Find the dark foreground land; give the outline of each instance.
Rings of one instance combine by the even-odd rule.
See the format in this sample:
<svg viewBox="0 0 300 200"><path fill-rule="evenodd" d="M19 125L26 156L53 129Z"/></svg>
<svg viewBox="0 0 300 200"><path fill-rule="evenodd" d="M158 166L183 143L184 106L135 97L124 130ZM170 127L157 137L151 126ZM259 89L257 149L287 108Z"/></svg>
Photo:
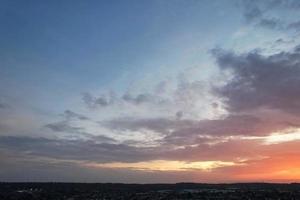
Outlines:
<svg viewBox="0 0 300 200"><path fill-rule="evenodd" d="M173 200L188 199L192 200L196 199L207 200L300 200L300 184L278 184L256 183L234 184L199 184L189 183L167 184L97 184L69 183L0 183L0 200L128 200Z"/></svg>

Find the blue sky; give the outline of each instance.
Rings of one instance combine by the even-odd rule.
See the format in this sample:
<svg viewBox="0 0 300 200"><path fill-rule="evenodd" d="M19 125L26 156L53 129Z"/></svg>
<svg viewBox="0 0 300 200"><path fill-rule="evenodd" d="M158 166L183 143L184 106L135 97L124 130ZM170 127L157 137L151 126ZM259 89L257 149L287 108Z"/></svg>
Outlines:
<svg viewBox="0 0 300 200"><path fill-rule="evenodd" d="M186 67L196 65L200 57L207 57L207 49L212 48L216 45L222 45L224 35L232 34L233 30L237 29L241 20L240 16L227 16L223 9L237 10L233 6L218 2L213 3L192 1L188 3L183 1L167 2L158 1L108 2L93 2L71 1L57 2L53 1L41 2L32 1L26 2L7 2L3 1L1 6L3 11L1 19L2 29L1 33L2 75L1 79L4 85L12 87L8 90L18 90L16 95L24 96L27 92L37 98L44 98L40 100L51 108L53 102L64 97L77 95L87 90L105 87L113 87L117 90L125 90L132 79L136 80L148 73L164 73L160 76L167 76L170 70L174 74ZM126 79L119 85L113 85L119 79ZM221 18L226 23L219 23Z"/></svg>
<svg viewBox="0 0 300 200"><path fill-rule="evenodd" d="M291 163L288 169L275 169L269 159L286 163L290 161L278 156L279 152L286 158L292 159L299 141L298 112L299 61L298 46L300 42L299 2L295 0L259 0L213 1L206 0L142 1L34 1L4 1L0 2L0 152L3 162L0 180L36 180L49 181L49 176L56 180L77 181L152 182L203 181L211 182L275 180L292 181L290 174L279 174L283 170L292 172L299 167L299 162ZM257 166L252 166L253 161L257 161L260 167L269 167L270 174L265 176L256 171ZM29 169L28 176L17 173L22 164ZM240 144L259 151L255 154L241 150ZM83 172L73 177L65 172L71 169ZM243 170L253 170L253 174L245 174ZM282 151L285 144L289 152ZM128 178L130 173L137 178ZM40 170L40 165L47 166Z"/></svg>

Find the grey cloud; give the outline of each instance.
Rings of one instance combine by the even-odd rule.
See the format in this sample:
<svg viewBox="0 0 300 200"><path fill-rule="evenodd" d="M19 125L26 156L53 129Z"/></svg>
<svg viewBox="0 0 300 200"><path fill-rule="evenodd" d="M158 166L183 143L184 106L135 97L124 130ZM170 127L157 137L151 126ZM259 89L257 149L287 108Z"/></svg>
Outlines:
<svg viewBox="0 0 300 200"><path fill-rule="evenodd" d="M257 140L229 140L213 145L205 144L205 142L195 146L189 146L178 149L174 149L169 146L164 148L162 147L152 148L132 147L122 144L99 144L93 141L71 140L57 140L42 138L16 137L9 136L5 137L1 136L0 139L0 153L4 150L13 154L20 154L22 158L27 158L29 156L37 160L46 159L55 159L59 163L58 161L64 161L69 160L71 161L105 163L110 162L134 162L154 160L175 160L190 161L213 160L233 161L235 159L246 157L253 157L257 156L257 150L260 149L260 156L267 155L271 152L273 148L282 150L284 152L291 150L295 152L299 152L299 142L295 141L291 143L271 145L261 145ZM5 167L1 163L0 168ZM285 148L289 145L289 149Z"/></svg>
<svg viewBox="0 0 300 200"><path fill-rule="evenodd" d="M55 132L58 132L64 135L68 134L68 138L72 139L85 138L90 138L93 136L90 134L85 132L83 128L79 127L70 126L68 121L61 121L59 122L52 123L50 124L46 124L45 127Z"/></svg>
<svg viewBox="0 0 300 200"><path fill-rule="evenodd" d="M0 101L0 109L4 109L11 108L9 107L11 106L6 103Z"/></svg>
<svg viewBox="0 0 300 200"><path fill-rule="evenodd" d="M264 12L269 11L273 9L287 9L296 10L300 8L300 4L298 0L266 0L262 1L258 0L241 0L238 5L240 5L244 10L245 11L244 14L247 19L252 20L256 18L256 17L260 17L263 16Z"/></svg>
<svg viewBox="0 0 300 200"><path fill-rule="evenodd" d="M208 120L204 120L198 121L184 127L180 126L176 129L170 134L165 137L162 142L166 144L179 145L190 145L210 143L218 142L227 137L228 136L244 136L265 135L269 134L270 128L264 127L266 124L258 118L248 115L230 115L222 119ZM272 126L272 129L275 129L275 126Z"/></svg>
<svg viewBox="0 0 300 200"><path fill-rule="evenodd" d="M110 96L103 95L99 97L95 97L93 96L89 93L84 93L82 98L85 104L90 108L94 108L98 106L103 107L105 107L113 104L114 102L114 95L112 94L108 95Z"/></svg>
<svg viewBox="0 0 300 200"><path fill-rule="evenodd" d="M90 95L92 94L88 93L83 93L82 96L83 94L82 98L83 102L89 107L91 108L94 107L94 97Z"/></svg>
<svg viewBox="0 0 300 200"><path fill-rule="evenodd" d="M175 114L177 119L181 119L182 118L184 114L183 111L177 111L176 114Z"/></svg>
<svg viewBox="0 0 300 200"><path fill-rule="evenodd" d="M52 131L59 132L64 132L77 133L83 130L82 128L78 127L74 127L69 125L68 122L69 121L61 121L59 122L53 123L45 125L45 127L46 127L52 130Z"/></svg>
<svg viewBox="0 0 300 200"><path fill-rule="evenodd" d="M70 133L69 137L75 139L82 138L82 137L86 139L94 140L98 142L103 142L112 143L116 142L116 140L112 138L102 135L95 135L85 132L84 128L80 127L76 127L69 125L69 122L67 121L62 121L58 122L45 125L45 127L50 129L55 132Z"/></svg>
<svg viewBox="0 0 300 200"><path fill-rule="evenodd" d="M244 16L247 21L247 22L251 22L256 19L262 17L262 10L257 6L259 5L257 5L251 1L241 1L243 2L242 5L243 6L245 10L244 12Z"/></svg>
<svg viewBox="0 0 300 200"><path fill-rule="evenodd" d="M189 81L184 74L180 74L178 78L178 83L176 87L171 89L169 92L170 93L166 92L168 83L167 81L163 81L154 86L151 91L134 93L129 91L119 95L116 95L112 92L108 94L103 94L99 97L95 97L88 93L83 93L83 101L88 107L93 109L99 107L108 107L114 105L120 105L129 104L137 106L144 105L164 106L168 107L175 106L179 104L188 108L195 105L196 101L199 100L199 96L207 95L208 86L202 81Z"/></svg>
<svg viewBox="0 0 300 200"><path fill-rule="evenodd" d="M244 11L243 15L247 23L252 23L258 26L259 26L270 29L278 30L299 29L298 23L296 22L292 22L282 21L281 19L274 17L270 17L267 13L271 11L276 9L295 10L293 11L300 9L300 5L299 1L295 0L267 0L263 1L251 0L248 0L244 1L239 1L239 6L240 4Z"/></svg>
<svg viewBox="0 0 300 200"><path fill-rule="evenodd" d="M294 152L296 157L299 153L299 142L268 146L261 146L255 141L251 140L237 141L231 140L218 145L203 145L195 147L189 147L171 152L161 152L162 155L172 160L196 161L205 160L213 160L234 161L239 162L239 158L252 158L245 162L240 162L242 164L244 163L248 165L242 165L218 168L211 171L203 171L190 169L182 172L178 171L174 172L170 171L150 171L136 170L129 168L110 169L106 168L85 166L86 161L79 161L41 158L28 155L21 154L14 152L7 154L0 148L0 173L1 181L40 181L87 182L158 182L165 181L175 182L188 180L199 181L199 175L201 180L212 181L235 180L237 170L242 167L246 167L244 173L249 175L249 163L251 168L252 163L257 170L257 163L261 161L256 156L272 156L272 152L276 149L285 155L287 153ZM265 165L258 165L261 170L263 174ZM278 157L274 156L267 159L273 159ZM278 159L273 162L278 162Z"/></svg>
<svg viewBox="0 0 300 200"><path fill-rule="evenodd" d="M267 6L270 8L274 8L279 7L290 9L299 9L300 7L300 2L297 0L268 0L266 1L265 1Z"/></svg>
<svg viewBox="0 0 300 200"><path fill-rule="evenodd" d="M287 27L288 29L292 29L298 31L300 31L300 20L295 22L290 23Z"/></svg>
<svg viewBox="0 0 300 200"><path fill-rule="evenodd" d="M95 104L98 105L103 106L107 106L113 103L109 102L109 101L106 97L102 96L104 97L100 97L96 99L95 100Z"/></svg>
<svg viewBox="0 0 300 200"><path fill-rule="evenodd" d="M278 44L280 45L281 44L291 44L295 42L292 38L292 40L285 40L281 38L280 38L276 40L275 43L275 44L279 45Z"/></svg>
<svg viewBox="0 0 300 200"><path fill-rule="evenodd" d="M8 136L2 136L0 139L0 149L3 148L7 150L26 153L27 155L47 157L50 158L61 159L78 160L93 161L102 163L109 162L131 162L142 161L152 159L156 157L155 151L150 151L146 148L137 148L121 144L98 143L92 140L69 140L59 139L59 140L43 138L20 137Z"/></svg>
<svg viewBox="0 0 300 200"><path fill-rule="evenodd" d="M93 140L97 142L108 143L115 143L118 142L114 139L113 138L102 135L93 135L89 134L89 139Z"/></svg>
<svg viewBox="0 0 300 200"><path fill-rule="evenodd" d="M237 160L240 158L256 158L259 156L271 156L270 158L272 159L272 154L274 157L274 151L279 152L283 154L289 154L293 151L297 156L300 152L299 145L300 141L295 141L278 144L268 145L263 145L259 139L257 140L230 139L220 143L213 145L206 144L202 144L197 146L188 146L184 148L173 151L169 157L171 159L186 160L190 159L191 160L221 160L226 161L226 160L230 161Z"/></svg>
<svg viewBox="0 0 300 200"><path fill-rule="evenodd" d="M192 120L180 120L163 118L143 119L122 118L101 122L100 123L101 125L113 130L123 130L138 131L143 129L147 129L159 133L164 137L158 143L168 146L182 146L217 142L229 136L258 136L267 135L271 132L282 130L291 126L297 126L298 121L293 125L289 122L277 120L277 121L272 120L266 121L263 117L261 118L255 116L242 114L238 115L230 114L222 119Z"/></svg>
<svg viewBox="0 0 300 200"><path fill-rule="evenodd" d="M187 161L207 159L218 159L222 160L231 158L232 159L238 155L242 155L237 152L231 152L227 155L220 155L220 153L231 146L233 151L234 149L233 144L237 145L239 142L222 143L212 146L208 145L204 142L194 147L186 147L180 150L173 149L169 146L165 147L148 148L142 147L134 147L123 144L109 144L105 143L99 144L93 141L73 140L58 140L42 138L21 137L7 136L2 136L0 139L0 153L3 149L14 154L19 154L23 157L29 157L27 156L38 158L62 160L70 160L84 162L95 162L99 163L120 162L138 162L154 160L168 160L173 159ZM189 153L194 152L193 155Z"/></svg>
<svg viewBox="0 0 300 200"><path fill-rule="evenodd" d="M204 145L210 143L218 142L229 136L263 136L268 135L273 132L280 131L290 127L299 127L299 117L295 120L291 120L283 118L274 119L270 116L266 116L261 110L278 110L281 112L299 116L300 108L299 100L300 98L300 47L296 47L293 51L287 52L283 52L269 56L265 56L256 51L243 54L237 54L219 49L213 50L213 54L221 70L228 70L233 74L232 78L222 86L214 87L212 90L223 102L229 114L218 119L196 120L189 120L181 119L181 115L180 111L171 118L120 118L99 122L100 125L115 131L122 130L138 131L144 129L151 130L161 134L164 138L158 143L166 146L171 147L177 146ZM202 89L201 83L185 83L183 80L178 86L178 90L176 95L186 97L188 93L193 95ZM135 103L149 101L147 94L145 97L132 96L128 96L127 100ZM152 152L150 157L161 156ZM136 141L127 141L129 146ZM188 92L183 94L182 90Z"/></svg>
<svg viewBox="0 0 300 200"><path fill-rule="evenodd" d="M196 120L185 120L178 118L179 114L173 118L141 118L137 119L133 118L121 118L100 122L101 125L113 130L126 130L137 131L143 129L148 129L162 134L164 137L160 143L167 145L187 145L207 143L217 141L227 136L263 136L292 127L299 127L300 97L300 48L299 46L290 52L283 52L269 56L265 56L256 51L243 54L237 54L219 49L213 50L213 53L221 70L230 70L233 76L225 85L215 87L211 90L222 99L229 114L218 119ZM279 111L279 116L273 118L260 111L265 109ZM297 117L293 120L284 118L283 113ZM186 86L181 88L186 90ZM200 86L196 84L197 88Z"/></svg>
<svg viewBox="0 0 300 200"><path fill-rule="evenodd" d="M1 181L16 182L26 182L30 181L35 182L104 182L116 182L137 183L135 182L144 183L171 182L175 182L187 180L192 180L196 177L193 171L183 172L176 172L146 171L130 169L131 168L118 169L91 167L85 166L80 163L71 161L57 160L37 159L33 157L15 154L10 154L2 155L0 150L0 159L1 157L0 173Z"/></svg>
<svg viewBox="0 0 300 200"><path fill-rule="evenodd" d="M166 92L167 86L168 85L167 81L162 81L160 82L156 85L156 86L154 90L156 94L157 93L158 94Z"/></svg>
<svg viewBox="0 0 300 200"><path fill-rule="evenodd" d="M171 129L176 129L180 127L186 127L191 125L195 122L194 121L188 120L178 120L163 118L146 118L142 119L128 118L117 118L119 119L114 119L106 121L99 122L100 124L101 125L114 130L127 130L136 131L142 129L147 129L166 134L170 132Z"/></svg>
<svg viewBox="0 0 300 200"><path fill-rule="evenodd" d="M151 102L155 99L154 98L152 95L148 94L139 94L136 96L130 95L132 94L126 93L128 94L124 94L122 97L123 100L130 103L137 104L137 105L140 104L144 103Z"/></svg>
<svg viewBox="0 0 300 200"><path fill-rule="evenodd" d="M88 120L89 118L85 116L74 112L70 110L66 110L64 113L64 115L68 121L69 120L75 118L81 120Z"/></svg>
<svg viewBox="0 0 300 200"><path fill-rule="evenodd" d="M258 25L266 28L273 29L283 29L283 24L279 19L275 18L263 18L259 21Z"/></svg>
<svg viewBox="0 0 300 200"><path fill-rule="evenodd" d="M299 101L300 97L300 52L297 47L291 52L283 52L269 56L263 56L257 52L253 52L237 55L232 52L229 52L221 50L214 50L213 53L221 70L231 70L234 76L225 86L216 89L217 94L224 98L229 110L235 112L257 109L263 107L277 109L299 115L300 107Z"/></svg>
<svg viewBox="0 0 300 200"><path fill-rule="evenodd" d="M128 92L119 97L111 93L107 95L104 94L99 97L95 97L88 93L84 93L83 96L83 100L86 105L90 108L105 107L113 105L117 103L123 103L121 102L129 103L134 105L138 105L146 103L157 104L163 103L165 100L153 94L147 93L142 93L135 95L132 94Z"/></svg>
<svg viewBox="0 0 300 200"><path fill-rule="evenodd" d="M175 134L185 136L183 137L188 137L194 134L201 135L210 135L214 136L231 135L252 135L257 125L263 122L259 118L249 115L230 115L226 117L221 119L194 120L180 120L163 118L141 119L120 118L107 121L100 122L100 124L104 126L113 130L126 130L137 131L143 129L147 129L161 133L169 134L172 133L171 136Z"/></svg>

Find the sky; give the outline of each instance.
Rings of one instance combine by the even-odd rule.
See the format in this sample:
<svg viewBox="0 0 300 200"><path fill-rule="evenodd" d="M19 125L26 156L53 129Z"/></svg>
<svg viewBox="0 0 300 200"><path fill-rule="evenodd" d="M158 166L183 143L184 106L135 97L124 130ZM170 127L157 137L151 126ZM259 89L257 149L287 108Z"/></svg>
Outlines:
<svg viewBox="0 0 300 200"><path fill-rule="evenodd" d="M168 0L88 1L66 0L61 1L15 0L0 0L0 181L112 182L143 183L206 182L210 183L251 182L300 182L300 0L187 0Z"/></svg>

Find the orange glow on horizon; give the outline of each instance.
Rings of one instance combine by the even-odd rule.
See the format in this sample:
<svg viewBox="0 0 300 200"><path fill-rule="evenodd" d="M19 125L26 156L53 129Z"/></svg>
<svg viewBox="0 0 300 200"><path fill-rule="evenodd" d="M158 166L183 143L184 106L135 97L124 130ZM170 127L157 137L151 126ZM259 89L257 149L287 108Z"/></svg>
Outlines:
<svg viewBox="0 0 300 200"><path fill-rule="evenodd" d="M134 170L153 171L188 171L193 170L210 171L216 168L220 168L221 167L238 165L239 164L233 162L217 161L205 161L191 162L175 161L159 160L156 160L152 161L145 162L125 163L120 162L104 163L88 163L84 165L89 167L104 168L117 168L115 169L125 168Z"/></svg>

